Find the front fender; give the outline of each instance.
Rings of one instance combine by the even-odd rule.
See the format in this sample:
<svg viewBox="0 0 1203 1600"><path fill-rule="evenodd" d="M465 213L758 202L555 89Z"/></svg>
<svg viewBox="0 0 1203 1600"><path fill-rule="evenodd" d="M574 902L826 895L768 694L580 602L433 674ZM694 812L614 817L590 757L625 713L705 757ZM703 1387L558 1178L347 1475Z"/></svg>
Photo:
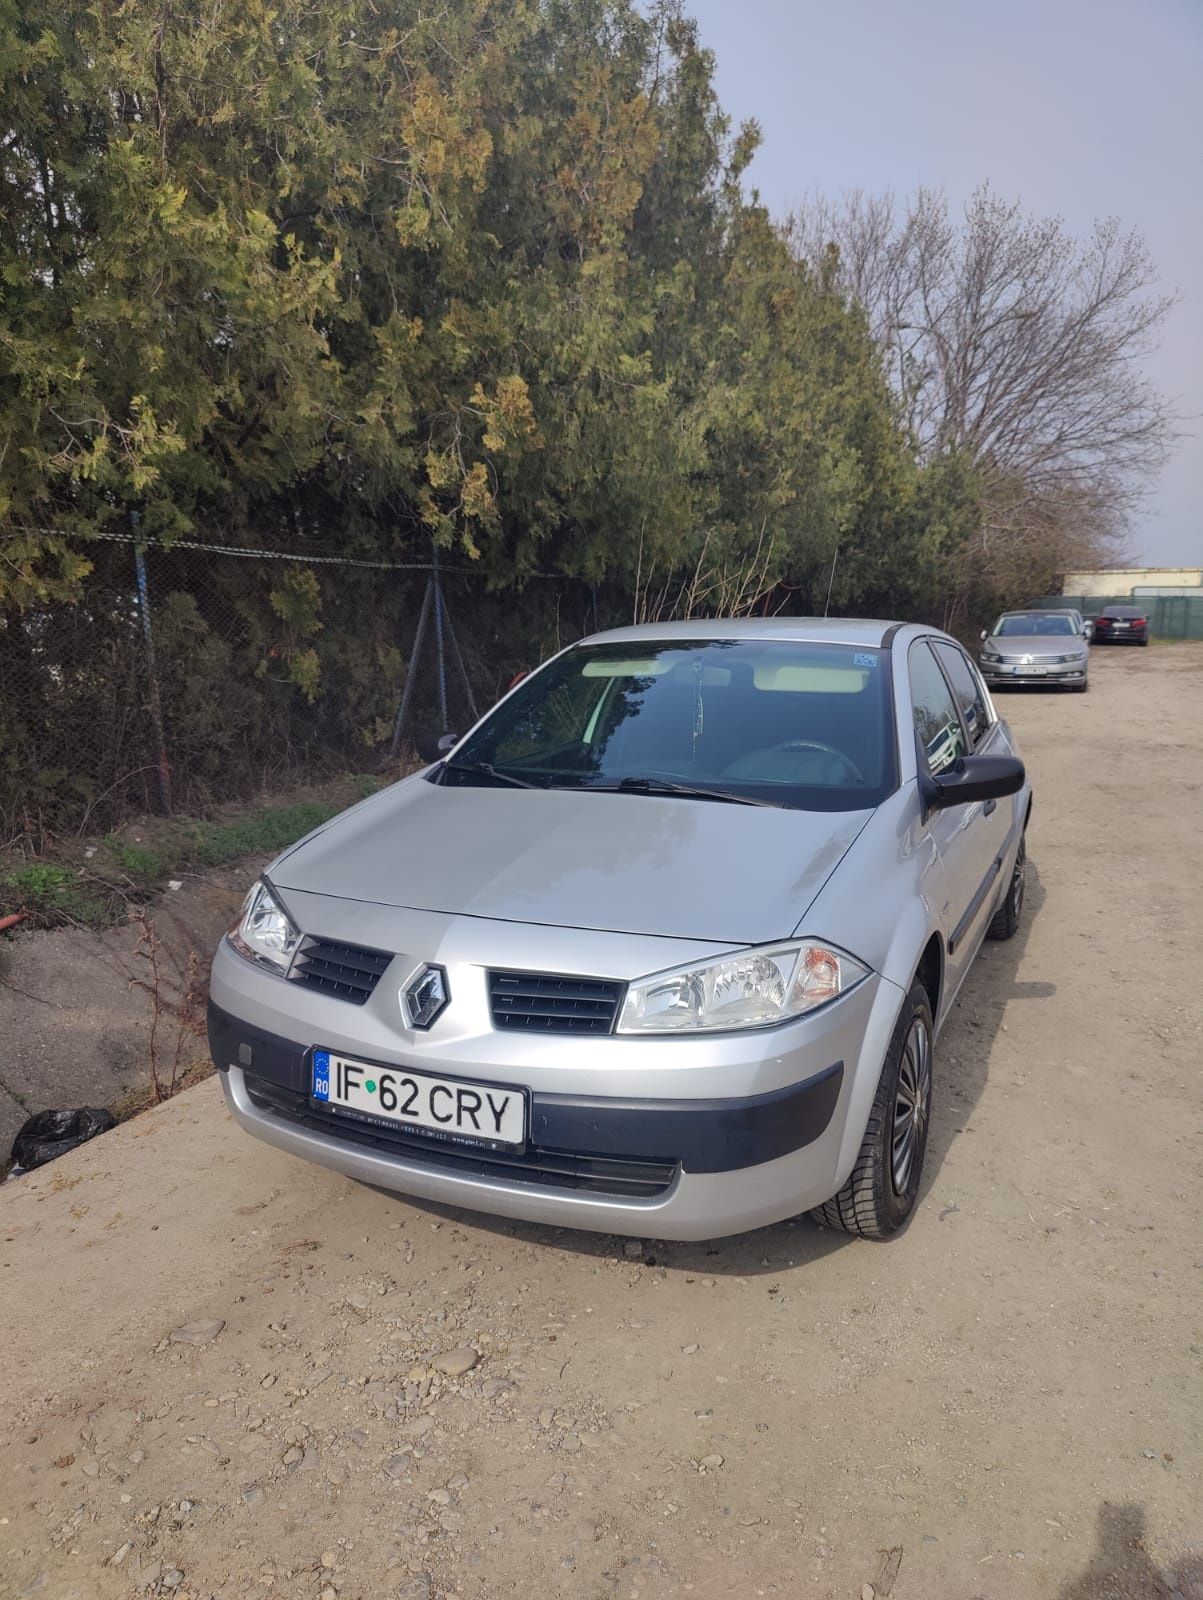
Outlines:
<svg viewBox="0 0 1203 1600"><path fill-rule="evenodd" d="M860 1148L887 1051L897 1020L932 935L938 938L943 973L947 895L944 864L929 832L923 827L916 783L912 780L893 795L878 809L809 909L796 933L833 943L871 966L886 982L880 985L852 1082L840 1153L840 1185L846 1180ZM935 1022L938 1030L944 1009L943 988Z"/></svg>
<svg viewBox="0 0 1203 1600"><path fill-rule="evenodd" d="M913 781L895 792L874 814L809 909L796 931L800 935L829 940L863 961L905 993L909 989L929 939L938 933L943 953L947 900L944 865L931 835L923 828L917 786Z"/></svg>

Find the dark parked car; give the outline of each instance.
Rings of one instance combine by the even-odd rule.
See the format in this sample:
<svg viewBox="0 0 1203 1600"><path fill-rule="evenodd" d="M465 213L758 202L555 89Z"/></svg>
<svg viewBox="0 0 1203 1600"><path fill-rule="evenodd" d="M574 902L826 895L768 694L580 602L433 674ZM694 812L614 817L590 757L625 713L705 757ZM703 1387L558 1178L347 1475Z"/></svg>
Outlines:
<svg viewBox="0 0 1203 1600"><path fill-rule="evenodd" d="M1148 620L1146 612L1138 606L1113 605L1105 608L1094 621L1093 642L1097 644L1107 642L1148 644Z"/></svg>

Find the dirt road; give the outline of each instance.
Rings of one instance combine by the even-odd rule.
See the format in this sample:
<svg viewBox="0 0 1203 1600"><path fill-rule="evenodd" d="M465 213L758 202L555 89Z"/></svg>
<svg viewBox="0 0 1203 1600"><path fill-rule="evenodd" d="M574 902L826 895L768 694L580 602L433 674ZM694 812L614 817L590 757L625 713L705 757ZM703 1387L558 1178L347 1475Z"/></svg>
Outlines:
<svg viewBox="0 0 1203 1600"><path fill-rule="evenodd" d="M1004 699L1037 786L1026 926L1013 944L987 947L942 1040L927 1195L909 1233L886 1247L842 1240L803 1221L718 1245L635 1245L430 1211L311 1170L246 1139L231 1127L211 1081L0 1194L0 1596L346 1600L800 1596L885 1600L1203 1598L1203 1234L1200 950L1203 946L1203 647L1095 652L1090 696Z"/></svg>

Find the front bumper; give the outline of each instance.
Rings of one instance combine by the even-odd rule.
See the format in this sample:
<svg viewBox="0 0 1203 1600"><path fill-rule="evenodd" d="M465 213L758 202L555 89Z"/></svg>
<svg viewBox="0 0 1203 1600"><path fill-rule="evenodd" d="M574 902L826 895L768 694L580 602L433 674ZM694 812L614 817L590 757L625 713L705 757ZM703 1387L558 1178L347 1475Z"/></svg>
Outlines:
<svg viewBox="0 0 1203 1600"><path fill-rule="evenodd" d="M986 683L990 688L1004 687L1079 686L1088 679L1088 667L1085 662L1079 668L1060 664L1039 672L1020 671L1015 665L979 663L979 668Z"/></svg>
<svg viewBox="0 0 1203 1600"><path fill-rule="evenodd" d="M371 1184L429 1200L537 1222L662 1239L716 1238L778 1221L818 1205L840 1189L864 1132L848 1125L856 1084L868 1072L875 1086L902 994L876 975L815 1015L764 1033L716 1036L708 1040L487 1036L454 1053L424 1041L397 1039L386 1049L367 1008L302 991L288 1034L263 1023L264 1002L296 987L261 972L223 945L215 960L209 1038L231 1112L246 1130L274 1146ZM524 1086L531 1092L530 1142L520 1154L438 1139L331 1111L311 1098L312 1049L330 1046L361 1060ZM526 1059L523 1071L512 1048L517 1043Z"/></svg>

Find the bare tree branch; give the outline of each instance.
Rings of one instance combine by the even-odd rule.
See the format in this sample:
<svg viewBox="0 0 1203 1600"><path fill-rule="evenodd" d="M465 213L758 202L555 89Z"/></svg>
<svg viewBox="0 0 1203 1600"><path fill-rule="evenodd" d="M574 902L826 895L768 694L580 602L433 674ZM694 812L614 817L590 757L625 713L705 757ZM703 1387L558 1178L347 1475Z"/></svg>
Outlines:
<svg viewBox="0 0 1203 1600"><path fill-rule="evenodd" d="M1143 376L1142 359L1152 348L1175 298L1157 293L1155 269L1142 239L1112 219L1098 222L1087 240L1073 240L1059 218L1036 219L983 186L972 196L959 223L952 219L945 196L922 188L903 206L893 196L850 192L838 202L811 200L790 223L794 249L821 277L863 307L917 448L926 459L961 451L975 464L983 490L983 523L969 561L976 577L990 579L1071 565L1115 547L1175 436L1174 412Z"/></svg>

